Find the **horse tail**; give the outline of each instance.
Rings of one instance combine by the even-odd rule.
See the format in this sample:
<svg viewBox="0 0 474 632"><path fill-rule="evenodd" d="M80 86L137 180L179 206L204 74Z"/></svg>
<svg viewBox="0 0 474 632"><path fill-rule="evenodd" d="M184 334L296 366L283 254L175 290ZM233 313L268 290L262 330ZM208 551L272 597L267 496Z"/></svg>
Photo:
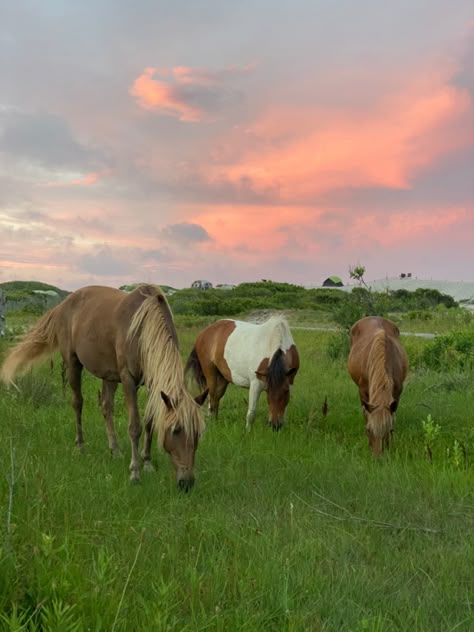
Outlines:
<svg viewBox="0 0 474 632"><path fill-rule="evenodd" d="M43 315L33 327L13 349L8 354L0 371L0 380L6 383L13 383L13 378L18 374L24 374L29 368L45 359L58 349L57 323L58 311L61 305L57 305Z"/></svg>
<svg viewBox="0 0 474 632"><path fill-rule="evenodd" d="M196 351L196 347L194 346L189 356L185 366L185 376L191 374L194 379L201 390L207 389L207 381L205 376L198 356Z"/></svg>
<svg viewBox="0 0 474 632"><path fill-rule="evenodd" d="M393 380L387 372L386 365L386 332L382 329L375 334L369 353L368 362L369 400L370 405L376 407L374 411L368 415L367 423L367 427L373 434L377 438L384 437L392 428L392 416L388 408L392 402L393 384Z"/></svg>

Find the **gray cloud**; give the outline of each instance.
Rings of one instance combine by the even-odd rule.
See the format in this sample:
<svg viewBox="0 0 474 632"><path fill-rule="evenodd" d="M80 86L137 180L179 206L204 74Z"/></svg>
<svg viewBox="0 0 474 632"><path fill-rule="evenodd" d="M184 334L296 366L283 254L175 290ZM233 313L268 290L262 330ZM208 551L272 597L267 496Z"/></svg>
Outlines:
<svg viewBox="0 0 474 632"><path fill-rule="evenodd" d="M454 78L453 83L460 87L468 90L473 97L474 95L474 27L472 27L468 37L467 36L465 47L460 62L459 69Z"/></svg>
<svg viewBox="0 0 474 632"><path fill-rule="evenodd" d="M65 121L58 117L44 113L28 113L15 110L7 110L0 118L0 126L3 130L0 134L0 150L13 158L35 163L46 168L77 169L87 169L92 170L99 165L98 154L82 144L76 139Z"/></svg>
<svg viewBox="0 0 474 632"><path fill-rule="evenodd" d="M162 237L170 241L181 243L198 243L212 240L205 228L197 224L193 223L184 222L182 223L169 225L164 228L161 232Z"/></svg>
<svg viewBox="0 0 474 632"><path fill-rule="evenodd" d="M130 264L121 258L116 257L109 247L104 246L96 252L84 255L78 260L78 266L81 271L95 275L102 276L114 276L130 274L131 270Z"/></svg>

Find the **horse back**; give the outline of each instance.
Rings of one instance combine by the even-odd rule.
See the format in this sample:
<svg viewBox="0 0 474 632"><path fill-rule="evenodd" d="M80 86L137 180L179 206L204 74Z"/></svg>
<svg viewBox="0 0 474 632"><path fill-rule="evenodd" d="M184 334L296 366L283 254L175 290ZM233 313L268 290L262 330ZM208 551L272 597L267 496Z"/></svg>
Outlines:
<svg viewBox="0 0 474 632"><path fill-rule="evenodd" d="M350 351L348 361L349 372L354 382L363 390L368 390L368 368L370 352L376 336L384 332L386 344L385 349L385 364L386 370L394 382L394 394L398 397L401 392L408 368L408 358L405 350L400 341L400 333L398 328L393 322L381 317L367 317L358 321L352 326L350 334Z"/></svg>
<svg viewBox="0 0 474 632"><path fill-rule="evenodd" d="M138 356L127 340L127 336L132 317L146 297L145 293L138 288L129 294L113 288L98 286L88 286L69 295L62 305L60 347L63 355L75 354L86 369L98 377L113 381L120 381L120 373L126 366L133 375L140 373Z"/></svg>

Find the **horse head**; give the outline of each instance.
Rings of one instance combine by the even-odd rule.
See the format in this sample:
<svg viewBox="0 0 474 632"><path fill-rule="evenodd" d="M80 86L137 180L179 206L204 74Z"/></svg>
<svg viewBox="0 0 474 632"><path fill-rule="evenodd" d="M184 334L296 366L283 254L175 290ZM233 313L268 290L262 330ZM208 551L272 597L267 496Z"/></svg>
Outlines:
<svg viewBox="0 0 474 632"><path fill-rule="evenodd" d="M266 369L261 365L256 373L258 379L262 382L267 395L269 411L269 423L274 431L279 431L283 426L286 409L290 398L290 389L298 369L297 365L288 368L285 362L285 353L279 348L274 354L269 365Z"/></svg>
<svg viewBox="0 0 474 632"><path fill-rule="evenodd" d="M381 456L385 449L389 447L394 425L395 414L398 404L397 400L392 400L389 405L380 405L374 406L365 401L362 402L362 406L366 424L366 433L368 438L369 446L375 456Z"/></svg>
<svg viewBox="0 0 474 632"><path fill-rule="evenodd" d="M193 487L195 479L194 472L195 455L201 433L203 429L203 424L201 412L199 408L204 402L208 393L208 389L200 395L193 399L185 393L180 401L176 401L161 391L161 397L165 405L165 413L163 442L163 447L170 457L175 470L177 484L179 489L187 492Z"/></svg>

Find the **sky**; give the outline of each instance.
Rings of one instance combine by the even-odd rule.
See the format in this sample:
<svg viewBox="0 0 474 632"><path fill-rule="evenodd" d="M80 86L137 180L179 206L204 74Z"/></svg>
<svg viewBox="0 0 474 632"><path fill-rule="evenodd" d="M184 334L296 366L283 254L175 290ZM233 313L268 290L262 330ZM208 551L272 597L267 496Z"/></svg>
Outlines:
<svg viewBox="0 0 474 632"><path fill-rule="evenodd" d="M200 278L218 284L266 279L319 286L329 274L348 280L350 266L365 265L367 280L408 273L423 279L474 280L474 7L471 0L399 0L394 4L371 0L239 0L166 0L0 1L0 280L39 280L70 290L92 284L115 286L141 281L185 287Z"/></svg>

